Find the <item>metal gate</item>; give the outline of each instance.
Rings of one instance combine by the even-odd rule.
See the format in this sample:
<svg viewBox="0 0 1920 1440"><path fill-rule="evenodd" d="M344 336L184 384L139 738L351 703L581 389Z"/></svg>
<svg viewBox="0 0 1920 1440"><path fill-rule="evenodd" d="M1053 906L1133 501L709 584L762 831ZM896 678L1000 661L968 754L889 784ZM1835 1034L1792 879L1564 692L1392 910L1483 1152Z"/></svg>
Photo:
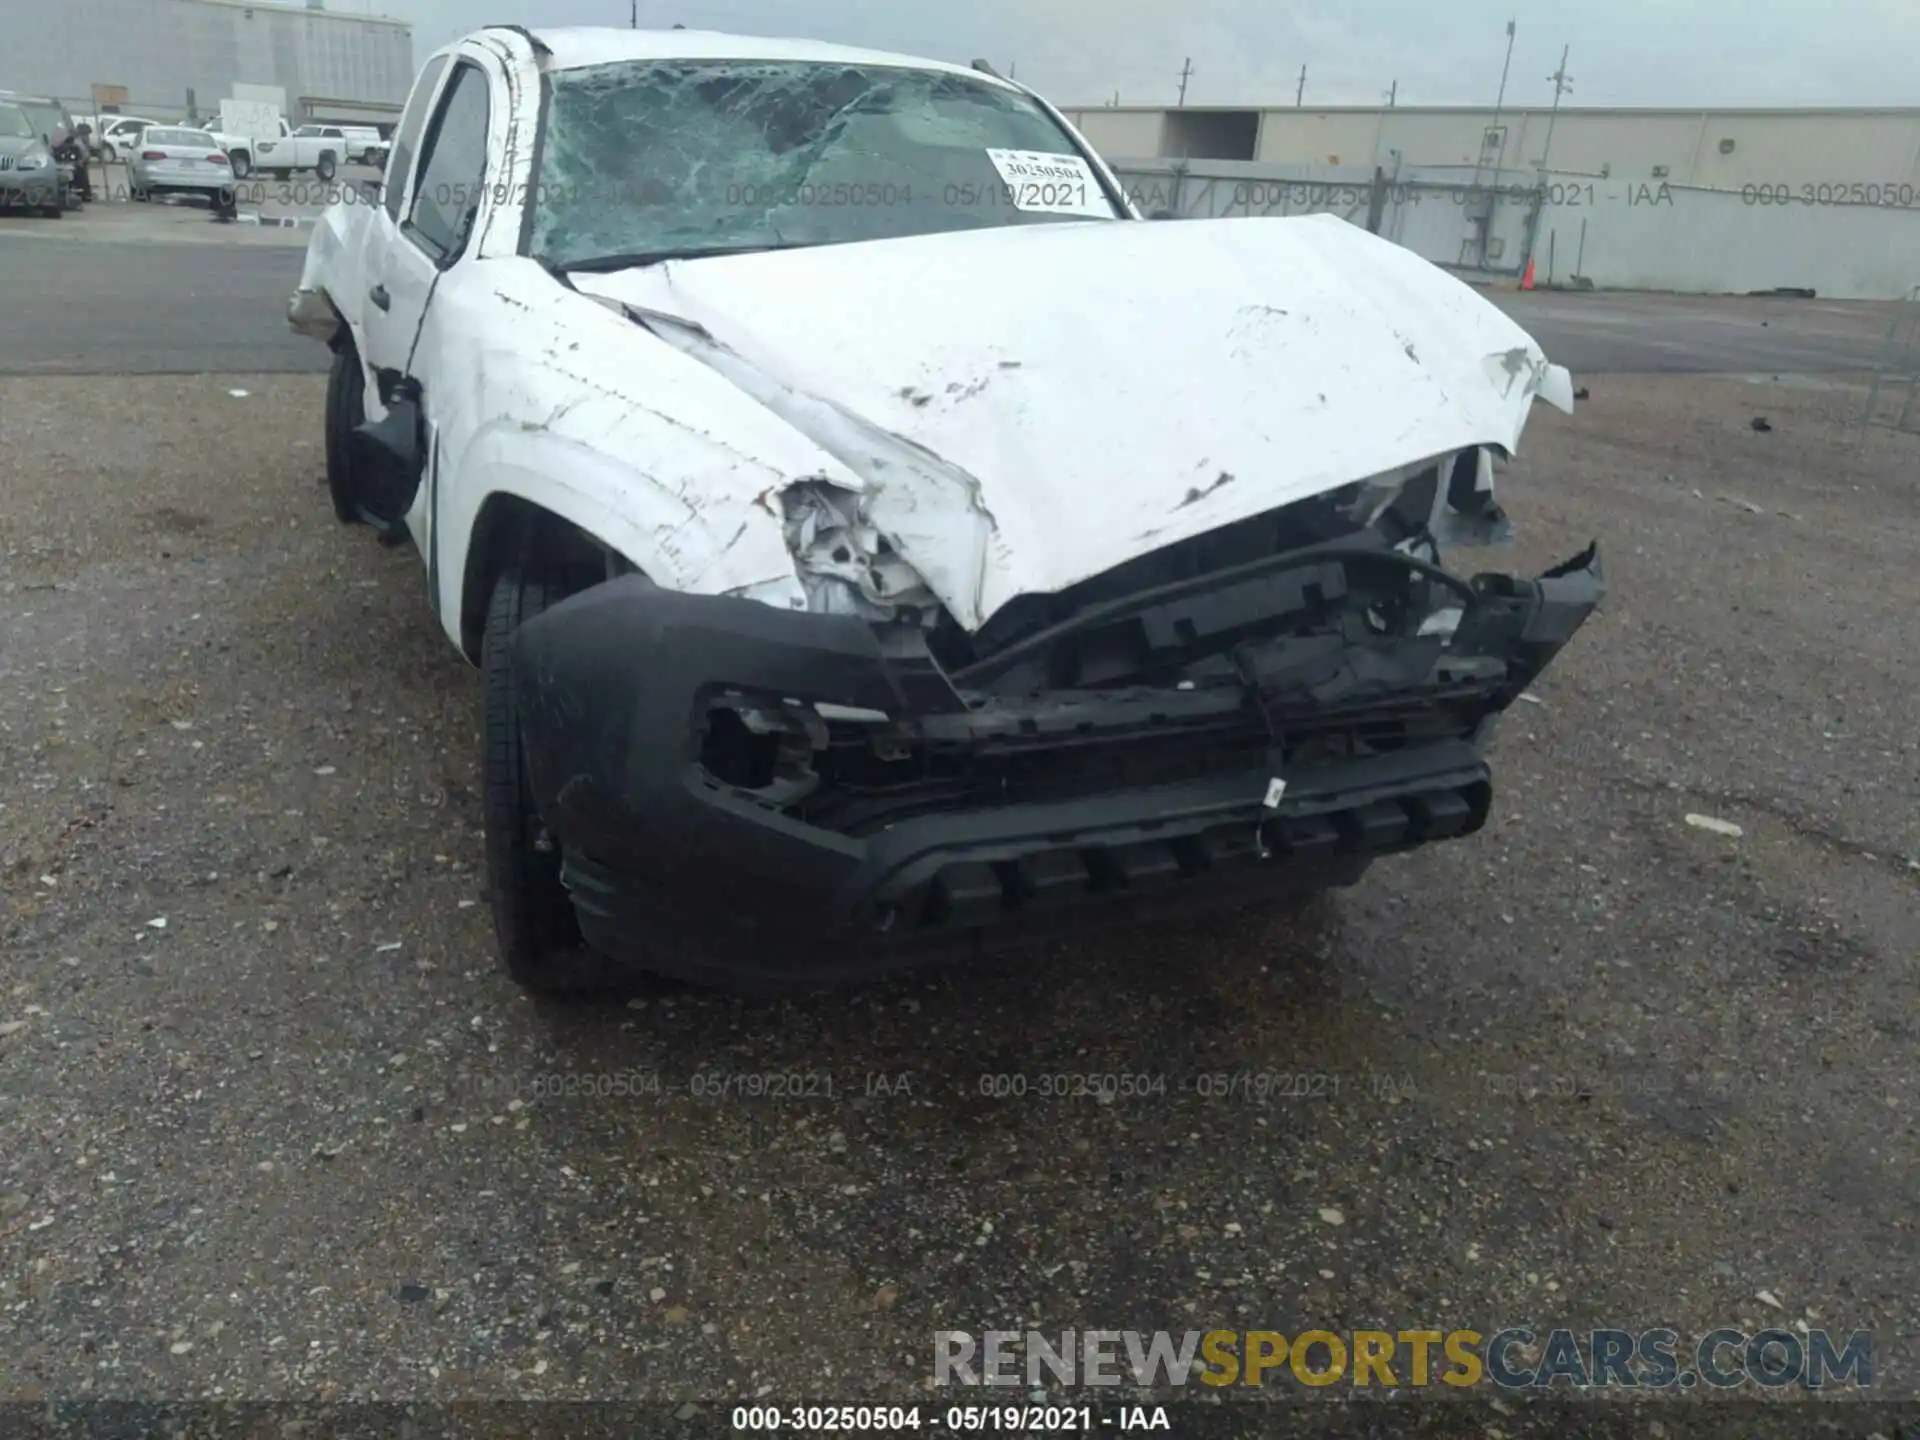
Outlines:
<svg viewBox="0 0 1920 1440"><path fill-rule="evenodd" d="M1891 305L1891 315L1881 359L1876 367L1862 420L1865 426L1878 426L1908 433L1920 433L1920 284L1910 287L1904 297Z"/></svg>
<svg viewBox="0 0 1920 1440"><path fill-rule="evenodd" d="M1450 167L1364 167L1262 162L1163 159L1114 161L1116 172L1141 214L1154 219L1191 219L1331 213L1393 241L1431 261L1457 271L1513 277L1521 275L1538 226L1544 190L1533 175L1522 179L1512 172L1476 178Z"/></svg>

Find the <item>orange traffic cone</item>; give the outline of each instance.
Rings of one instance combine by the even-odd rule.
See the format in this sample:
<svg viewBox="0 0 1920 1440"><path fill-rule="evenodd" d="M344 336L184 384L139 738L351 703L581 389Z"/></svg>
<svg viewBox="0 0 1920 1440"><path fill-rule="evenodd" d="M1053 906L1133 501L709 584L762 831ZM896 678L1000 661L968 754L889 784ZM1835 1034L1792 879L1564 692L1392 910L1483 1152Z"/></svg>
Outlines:
<svg viewBox="0 0 1920 1440"><path fill-rule="evenodd" d="M1535 263L1533 258L1529 256L1522 279L1520 289L1524 291L1532 291L1535 287Z"/></svg>

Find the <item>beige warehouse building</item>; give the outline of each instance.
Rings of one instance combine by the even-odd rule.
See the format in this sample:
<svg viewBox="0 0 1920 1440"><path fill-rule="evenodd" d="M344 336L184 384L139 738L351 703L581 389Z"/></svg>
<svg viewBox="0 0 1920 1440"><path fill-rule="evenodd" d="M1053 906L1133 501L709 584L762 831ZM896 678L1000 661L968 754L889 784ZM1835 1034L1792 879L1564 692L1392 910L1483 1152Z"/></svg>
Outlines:
<svg viewBox="0 0 1920 1440"><path fill-rule="evenodd" d="M357 0L353 10L326 8L327 0L290 5L248 0L0 0L0 87L60 96L77 114L107 111L170 119L190 112L208 116L242 84L283 91L285 114L295 124L313 120L373 124L395 122L414 78L411 26L367 13Z"/></svg>
<svg viewBox="0 0 1920 1440"><path fill-rule="evenodd" d="M1531 173L1545 164L1555 173L1728 190L1760 185L1904 187L1909 197L1920 182L1920 108L1626 109L1563 106L1556 116L1545 108L1397 107L1099 107L1066 112L1102 154L1115 159L1191 159L1372 167L1493 168Z"/></svg>
<svg viewBox="0 0 1920 1440"><path fill-rule="evenodd" d="M1524 277L1533 264L1541 283L1695 293L1799 292L1834 298L1885 299L1920 296L1920 108L1665 109L1410 107L1098 107L1068 110L1068 115L1120 172L1141 213L1175 219L1330 212L1468 277Z"/></svg>

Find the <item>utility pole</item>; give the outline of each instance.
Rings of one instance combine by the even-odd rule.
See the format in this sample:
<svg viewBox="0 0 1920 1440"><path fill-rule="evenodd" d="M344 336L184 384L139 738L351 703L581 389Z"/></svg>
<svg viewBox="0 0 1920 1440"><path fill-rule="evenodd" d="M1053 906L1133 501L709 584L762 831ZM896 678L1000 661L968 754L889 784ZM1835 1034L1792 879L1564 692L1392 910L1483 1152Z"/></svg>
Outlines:
<svg viewBox="0 0 1920 1440"><path fill-rule="evenodd" d="M631 0L630 17L630 29L637 29L637 0Z"/></svg>
<svg viewBox="0 0 1920 1440"><path fill-rule="evenodd" d="M1017 62L1009 62L1008 79L1012 80L1017 73Z"/></svg>
<svg viewBox="0 0 1920 1440"><path fill-rule="evenodd" d="M1572 78L1566 72L1566 63L1569 47L1563 45L1563 52L1559 66L1556 71L1546 77L1554 82L1554 102L1550 112L1549 125L1544 144L1540 164L1542 172L1546 170L1557 113L1562 95L1572 90Z"/></svg>
<svg viewBox="0 0 1920 1440"><path fill-rule="evenodd" d="M1394 108L1397 98L1397 79L1392 82L1389 92L1385 96L1388 108Z"/></svg>
<svg viewBox="0 0 1920 1440"><path fill-rule="evenodd" d="M1493 128L1498 126L1504 102L1504 93L1507 83L1516 29L1515 21L1510 18L1506 25L1507 45L1500 84L1493 115ZM1499 164L1496 157L1496 184L1498 176ZM1502 140L1502 152L1505 147ZM1482 149L1484 153L1484 136Z"/></svg>
<svg viewBox="0 0 1920 1440"><path fill-rule="evenodd" d="M1298 82L1296 93L1296 108L1300 108L1303 102L1303 97L1307 74L1307 66L1303 63Z"/></svg>
<svg viewBox="0 0 1920 1440"><path fill-rule="evenodd" d="M1183 107L1189 78L1191 74L1191 62L1189 56L1183 62L1183 67L1180 78L1177 106Z"/></svg>
<svg viewBox="0 0 1920 1440"><path fill-rule="evenodd" d="M1491 195L1482 195L1480 182L1487 154L1487 134L1483 133L1481 142L1476 149L1476 160L1471 188L1467 197L1472 209L1470 217L1477 228L1476 238L1481 263L1485 259L1492 222L1493 204ZM1507 42L1500 84L1489 132L1498 129L1510 67L1516 29L1515 19L1510 18L1505 26ZM1495 187L1499 182L1500 159L1504 151L1504 136L1501 137L1500 152L1495 157ZM1483 204L1486 211L1480 213Z"/></svg>

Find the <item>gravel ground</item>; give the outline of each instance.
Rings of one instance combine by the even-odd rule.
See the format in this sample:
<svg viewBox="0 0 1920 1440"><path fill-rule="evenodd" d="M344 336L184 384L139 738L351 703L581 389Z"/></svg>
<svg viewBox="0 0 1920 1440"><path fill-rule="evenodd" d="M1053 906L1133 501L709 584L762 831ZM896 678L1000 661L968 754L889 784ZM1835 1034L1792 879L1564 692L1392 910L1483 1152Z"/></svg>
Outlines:
<svg viewBox="0 0 1920 1440"><path fill-rule="evenodd" d="M0 379L0 828L0 1373L14 1396L645 1400L930 1398L935 1330L1589 1326L1872 1328L1882 1392L1913 1396L1920 1287L1915 1231L1920 763L1914 439L1846 431L1858 391L1725 380L1606 377L1573 419L1542 410L1504 488L1521 540L1487 566L1539 567L1601 537L1612 596L1495 741L1496 818L1478 838L1378 865L1359 887L1293 915L1257 911L777 1003L680 992L564 1007L525 998L496 971L480 876L476 679L433 627L416 558L331 522L322 488L318 377L117 379ZM1040 1075L1160 1076L1165 1091L1134 1100L1039 1099ZM1203 1075L1246 1070L1312 1078L1293 1096L1202 1098ZM812 1076L802 1097L700 1096L705 1075ZM981 1094L992 1075L1029 1077L1024 1099ZM1738 838L1687 825L1690 811L1739 824Z"/></svg>

